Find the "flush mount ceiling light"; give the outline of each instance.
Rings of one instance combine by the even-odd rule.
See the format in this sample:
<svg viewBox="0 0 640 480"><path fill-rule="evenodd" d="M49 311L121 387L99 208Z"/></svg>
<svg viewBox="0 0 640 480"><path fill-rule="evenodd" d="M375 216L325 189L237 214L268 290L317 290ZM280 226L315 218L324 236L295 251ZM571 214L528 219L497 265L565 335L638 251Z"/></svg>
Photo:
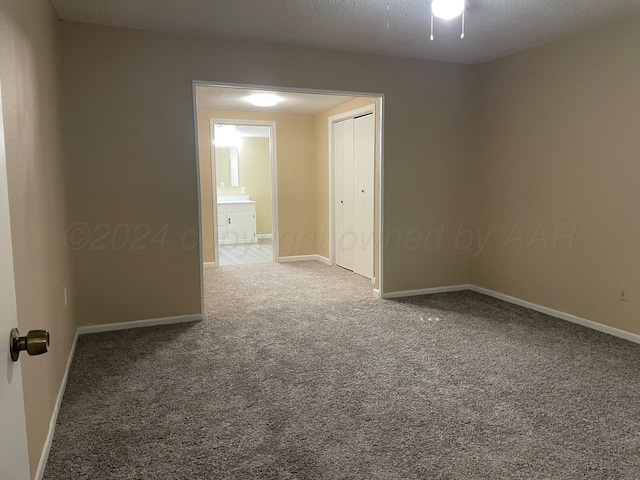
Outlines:
<svg viewBox="0 0 640 480"><path fill-rule="evenodd" d="M430 39L434 41L434 36L433 32L434 28L434 16L440 19L447 21L451 20L459 16L462 16L462 26L461 39L464 39L465 16L466 0L432 0L431 7L431 34Z"/></svg>
<svg viewBox="0 0 640 480"><path fill-rule="evenodd" d="M255 106L262 107L271 107L276 105L282 101L282 98L272 94L264 93L256 94L246 97L245 100Z"/></svg>

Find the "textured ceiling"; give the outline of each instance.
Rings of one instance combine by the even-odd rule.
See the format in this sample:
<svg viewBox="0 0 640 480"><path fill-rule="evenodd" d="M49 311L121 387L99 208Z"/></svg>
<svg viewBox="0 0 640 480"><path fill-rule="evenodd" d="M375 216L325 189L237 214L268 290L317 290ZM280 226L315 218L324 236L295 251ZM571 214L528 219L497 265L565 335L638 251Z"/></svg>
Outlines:
<svg viewBox="0 0 640 480"><path fill-rule="evenodd" d="M429 41L429 0L51 0L61 19L100 24L169 32L206 37L319 48L338 51L386 55L466 63L480 63L559 38L601 24L640 12L640 0L468 0L466 39L460 40L460 19L447 22L435 20L436 36L434 41Z"/></svg>
<svg viewBox="0 0 640 480"><path fill-rule="evenodd" d="M196 101L198 109L246 111L266 111L271 112L314 115L352 100L355 97L334 95L297 93L298 92L267 92L263 90L257 90L226 87L196 86ZM246 97L255 93L273 93L282 99L281 103L273 107L262 108L254 106L246 101Z"/></svg>

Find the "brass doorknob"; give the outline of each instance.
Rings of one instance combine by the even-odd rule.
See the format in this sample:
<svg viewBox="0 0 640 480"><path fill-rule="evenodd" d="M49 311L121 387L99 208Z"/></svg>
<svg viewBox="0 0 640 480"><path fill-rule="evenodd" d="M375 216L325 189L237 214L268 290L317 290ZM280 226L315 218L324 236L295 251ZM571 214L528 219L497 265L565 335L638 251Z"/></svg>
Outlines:
<svg viewBox="0 0 640 480"><path fill-rule="evenodd" d="M47 353L50 341L50 336L48 331L44 330L33 330L28 332L26 336L20 336L18 329L16 328L11 330L10 341L10 352L12 361L17 361L21 351L26 351L30 355L38 355Z"/></svg>

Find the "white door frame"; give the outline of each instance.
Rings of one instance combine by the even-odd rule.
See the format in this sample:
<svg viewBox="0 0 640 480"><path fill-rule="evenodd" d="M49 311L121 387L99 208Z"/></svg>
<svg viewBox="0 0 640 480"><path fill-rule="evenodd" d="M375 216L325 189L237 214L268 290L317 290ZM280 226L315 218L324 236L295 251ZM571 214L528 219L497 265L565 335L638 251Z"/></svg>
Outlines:
<svg viewBox="0 0 640 480"><path fill-rule="evenodd" d="M276 124L276 121L252 120L239 120L233 119L211 118L209 126L209 137L211 148L211 153L210 158L212 174L212 188L214 244L215 262L219 267L219 251L217 215L217 198L216 194L217 190L215 151L213 144L215 133L215 125L266 126L270 128L269 144L270 154L271 186L272 230L273 261L277 263L279 256L279 238L277 176Z"/></svg>
<svg viewBox="0 0 640 480"><path fill-rule="evenodd" d="M10 331L17 326L17 307L10 220L8 189L2 103L2 94L0 90L0 433L0 468L3 478L19 480L30 480L30 473L21 367L19 361L13 363L9 354Z"/></svg>
<svg viewBox="0 0 640 480"><path fill-rule="evenodd" d="M377 270L379 285L377 295L381 295L383 291L383 264L382 260L383 250L383 193L382 142L383 138L382 115L382 108L383 98L381 98L381 106L378 110L375 103L328 117L328 126L329 178L329 259L331 264L335 266L335 227L334 223L335 215L334 197L335 191L334 178L335 162L333 151L333 125L338 122L373 112L376 123L380 127L375 130L375 169L378 173L379 178L377 186L375 184L377 201L375 204L378 209L378 258L374 259L374 275L375 273L375 264L377 259ZM374 278L371 283L376 283Z"/></svg>
<svg viewBox="0 0 640 480"><path fill-rule="evenodd" d="M200 275L201 315L205 315L204 304L204 255L202 223L202 213L200 161L198 135L198 112L196 90L196 86L214 86L244 89L261 90L272 92L286 92L316 94L343 95L353 97L371 97L380 99L380 107L377 116L380 128L375 131L378 139L377 148L379 173L378 192L379 224L378 289L376 295L380 297L384 294L384 265L383 260L384 256L383 247L384 217L383 213L384 199L384 107L385 97L383 93L300 88L265 85L210 81L204 80L192 80L193 117L194 121L194 137L196 169L199 233ZM331 218L329 228L332 229ZM331 230L328 235L332 236ZM217 207L215 211L217 216Z"/></svg>

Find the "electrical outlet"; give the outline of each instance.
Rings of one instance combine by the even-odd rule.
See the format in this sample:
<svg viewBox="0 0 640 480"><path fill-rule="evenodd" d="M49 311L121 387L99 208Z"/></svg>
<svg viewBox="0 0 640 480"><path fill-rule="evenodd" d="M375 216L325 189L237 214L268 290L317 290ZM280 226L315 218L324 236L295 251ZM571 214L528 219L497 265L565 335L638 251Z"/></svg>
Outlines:
<svg viewBox="0 0 640 480"><path fill-rule="evenodd" d="M245 187L241 187L241 192L242 194L246 194L246 189Z"/></svg>
<svg viewBox="0 0 640 480"><path fill-rule="evenodd" d="M621 301L627 301L628 299L628 290L626 286L619 286L618 289L618 299Z"/></svg>
<svg viewBox="0 0 640 480"><path fill-rule="evenodd" d="M224 187L225 185L225 183L224 182L220 182L220 187Z"/></svg>

